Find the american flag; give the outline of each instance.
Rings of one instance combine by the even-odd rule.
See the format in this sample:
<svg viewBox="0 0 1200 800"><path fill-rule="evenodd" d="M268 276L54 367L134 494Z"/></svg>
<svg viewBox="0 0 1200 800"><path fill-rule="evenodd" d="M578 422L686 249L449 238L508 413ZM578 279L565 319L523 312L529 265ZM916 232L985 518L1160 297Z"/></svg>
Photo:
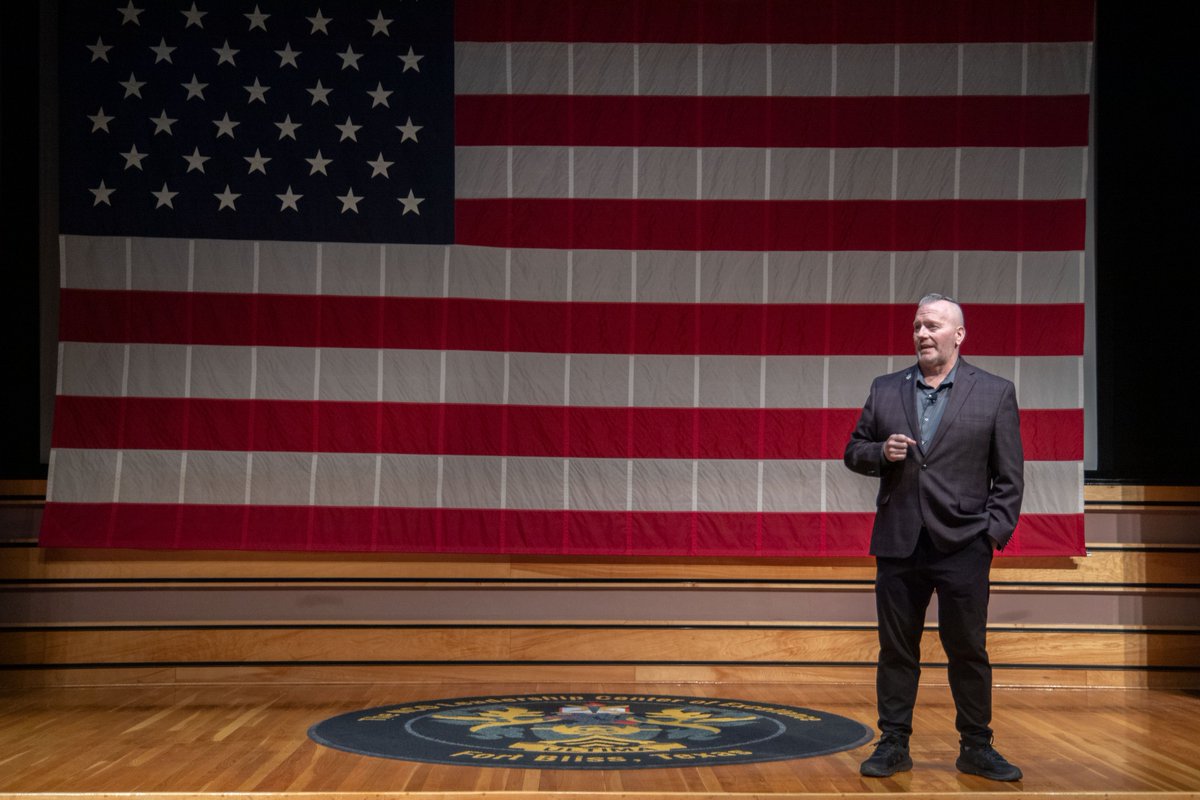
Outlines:
<svg viewBox="0 0 1200 800"><path fill-rule="evenodd" d="M965 304L968 359L1017 383L1026 456L1025 512L1008 554L1082 553L1084 243L1093 8L1090 2L679 0L436 0L180 3L65 3L60 10L62 188L60 375L43 545L631 555L793 556L866 554L876 486L843 468L840 456L872 377L913 362L909 327L916 299L929 290L955 295Z"/></svg>

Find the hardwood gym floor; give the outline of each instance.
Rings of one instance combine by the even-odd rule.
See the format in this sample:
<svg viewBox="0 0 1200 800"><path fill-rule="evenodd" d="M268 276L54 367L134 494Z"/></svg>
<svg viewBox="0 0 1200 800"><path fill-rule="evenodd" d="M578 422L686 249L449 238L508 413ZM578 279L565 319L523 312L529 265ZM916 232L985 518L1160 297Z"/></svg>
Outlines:
<svg viewBox="0 0 1200 800"><path fill-rule="evenodd" d="M355 709L420 700L501 693L590 692L674 694L744 699L810 707L873 723L873 690L865 685L709 684L451 684L212 684L0 689L0 796L111 797L232 797L252 793L261 798L416 797L592 798L643 797L841 798L885 794L963 798L1005 792L1048 798L1200 798L1200 693L1174 689L996 689L996 746L1027 775L1021 783L1001 784L957 773L952 701L945 687L922 687L917 709L913 771L883 780L863 779L857 771L870 746L827 756L781 762L621 771L540 770L433 765L359 756L319 746L306 737L310 724Z"/></svg>

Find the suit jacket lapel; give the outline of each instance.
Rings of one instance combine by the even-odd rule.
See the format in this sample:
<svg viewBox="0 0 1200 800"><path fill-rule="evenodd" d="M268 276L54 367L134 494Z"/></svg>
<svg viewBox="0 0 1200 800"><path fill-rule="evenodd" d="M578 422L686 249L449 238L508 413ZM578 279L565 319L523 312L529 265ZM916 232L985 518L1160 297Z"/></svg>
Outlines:
<svg viewBox="0 0 1200 800"><path fill-rule="evenodd" d="M912 438L919 441L919 424L916 416L915 401L916 392L915 383L918 373L918 369L915 365L908 370L903 380L899 381L899 399L906 419L908 423L908 435Z"/></svg>
<svg viewBox="0 0 1200 800"><path fill-rule="evenodd" d="M954 383L950 391L949 404L938 425L937 431L926 452L931 452L942 439L964 405L970 392L975 384L974 368L960 359L958 365Z"/></svg>

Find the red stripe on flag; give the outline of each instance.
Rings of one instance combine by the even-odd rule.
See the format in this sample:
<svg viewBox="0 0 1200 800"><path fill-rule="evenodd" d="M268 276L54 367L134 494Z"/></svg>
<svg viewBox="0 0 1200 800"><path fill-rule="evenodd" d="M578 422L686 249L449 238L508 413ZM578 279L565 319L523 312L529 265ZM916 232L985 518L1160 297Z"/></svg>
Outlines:
<svg viewBox="0 0 1200 800"><path fill-rule="evenodd" d="M406 508L74 503L48 502L39 543L44 547L161 548L163 531L178 531L178 546L187 549L223 549L497 553L553 553L586 555L725 556L866 556L868 549L873 513L635 512ZM1082 515L1023 515L1019 532L1023 553L1083 554ZM506 530L505 547L499 547L501 524ZM95 522L108 519L107 527Z"/></svg>
<svg viewBox="0 0 1200 800"><path fill-rule="evenodd" d="M459 146L508 145L579 146L750 147L1050 147L1087 146L1090 99L1085 95L1056 96L744 97L545 95L495 95L457 95L455 102L455 140Z"/></svg>
<svg viewBox="0 0 1200 800"><path fill-rule="evenodd" d="M526 198L456 199L455 206L456 243L498 247L580 249L642 249L765 251L835 250L910 251L927 250L1066 251L1083 249L1087 209L1084 200L961 200L898 201L868 200L820 201L568 199Z"/></svg>
<svg viewBox="0 0 1200 800"><path fill-rule="evenodd" d="M1085 516L1080 514L1027 514L1021 516L1012 540L1001 554L1005 556L1040 556L1085 555Z"/></svg>
<svg viewBox="0 0 1200 800"><path fill-rule="evenodd" d="M990 0L879 0L852 3L845 0L760 0L754 4L762 13L747 13L747 0L531 0L502 4L492 0L455 0L455 34L458 41L730 43L738 42L827 44L832 43L1039 42L1092 41L1093 35L1093 0L1057 0L1051 3L1001 2Z"/></svg>
<svg viewBox="0 0 1200 800"><path fill-rule="evenodd" d="M455 298L377 298L323 295L247 295L216 293L62 289L60 341L92 342L410 349L612 354L741 355L913 355L913 346L906 332L913 315L912 304L735 304L542 302ZM1005 304L968 304L964 308L970 333L970 353L991 356L1082 355L1084 306L1080 304L1011 305Z"/></svg>
<svg viewBox="0 0 1200 800"><path fill-rule="evenodd" d="M1032 460L1082 460L1084 456L1084 409L1061 409L1057 410L1021 410L1021 433L1025 458Z"/></svg>
<svg viewBox="0 0 1200 800"><path fill-rule="evenodd" d="M840 459L859 414L859 409L652 408L267 400L70 396L57 397L53 443L54 448L439 454L501 456L643 459ZM1083 458L1083 415L1080 409L1028 409L1021 412L1024 453L1029 460L1070 461ZM742 434L761 425L765 433L763 443ZM438 423L444 414L444 433L438 437Z"/></svg>

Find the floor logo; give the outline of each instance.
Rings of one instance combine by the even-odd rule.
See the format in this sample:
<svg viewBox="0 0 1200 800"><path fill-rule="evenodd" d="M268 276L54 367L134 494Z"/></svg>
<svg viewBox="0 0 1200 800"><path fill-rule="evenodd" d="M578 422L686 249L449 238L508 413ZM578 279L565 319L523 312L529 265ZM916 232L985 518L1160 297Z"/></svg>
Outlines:
<svg viewBox="0 0 1200 800"><path fill-rule="evenodd" d="M320 744L358 754L435 763L537 768L608 769L689 766L699 763L740 763L779 760L821 755L856 747L871 740L872 732L858 721L816 710L758 702L698 697L604 694L544 694L435 700L356 711L330 718L313 726L308 735Z"/></svg>

